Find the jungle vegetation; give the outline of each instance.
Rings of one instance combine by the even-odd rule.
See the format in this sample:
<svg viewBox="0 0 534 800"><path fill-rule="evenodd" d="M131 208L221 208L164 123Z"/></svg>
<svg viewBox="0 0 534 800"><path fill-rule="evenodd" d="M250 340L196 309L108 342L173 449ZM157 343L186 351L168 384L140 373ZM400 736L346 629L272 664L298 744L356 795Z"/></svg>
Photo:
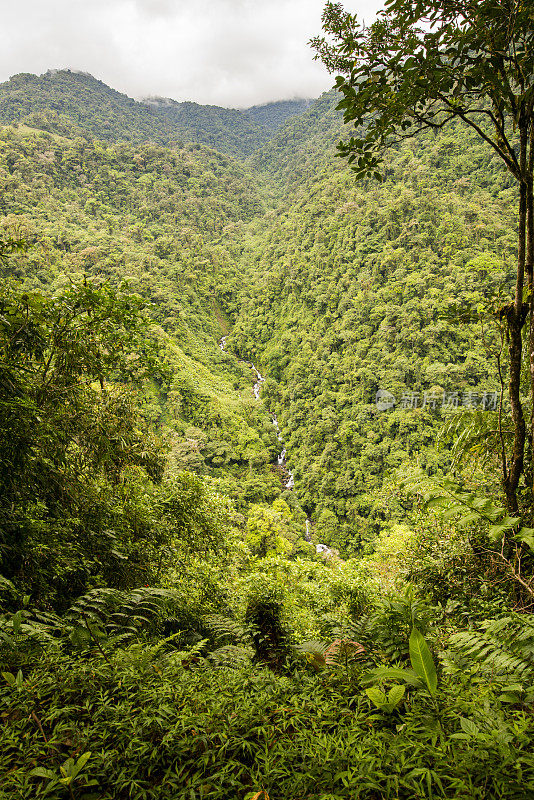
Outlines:
<svg viewBox="0 0 534 800"><path fill-rule="evenodd" d="M0 799L157 800L376 800L526 798L534 793L534 661L531 391L532 159L532 106L532 10L524 2L391 2L373 27L364 28L338 4L328 4L315 52L339 75L334 89L313 102L289 101L238 111L154 98L139 104L89 76L67 71L15 76L0 88L0 794Z"/></svg>

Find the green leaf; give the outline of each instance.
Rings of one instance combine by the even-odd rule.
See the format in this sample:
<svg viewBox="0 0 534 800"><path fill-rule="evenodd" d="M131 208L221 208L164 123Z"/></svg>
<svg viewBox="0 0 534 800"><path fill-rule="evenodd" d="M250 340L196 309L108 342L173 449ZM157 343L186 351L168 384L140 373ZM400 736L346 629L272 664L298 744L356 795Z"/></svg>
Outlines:
<svg viewBox="0 0 534 800"><path fill-rule="evenodd" d="M32 770L29 773L30 776L46 778L57 781L57 775L52 771L42 767L37 767Z"/></svg>
<svg viewBox="0 0 534 800"><path fill-rule="evenodd" d="M529 549L534 550L534 528L525 527L521 527L515 538L529 547Z"/></svg>
<svg viewBox="0 0 534 800"><path fill-rule="evenodd" d="M397 706L404 696L405 692L405 686L396 685L392 687L388 693L388 702L393 705L393 707Z"/></svg>
<svg viewBox="0 0 534 800"><path fill-rule="evenodd" d="M464 733L474 737L478 736L479 732L480 732L478 726L472 721L468 719L464 718L460 718L460 725Z"/></svg>
<svg viewBox="0 0 534 800"><path fill-rule="evenodd" d="M517 526L520 522L520 517L505 517L500 523L491 526L488 532L489 537L493 539L499 539L503 534Z"/></svg>
<svg viewBox="0 0 534 800"><path fill-rule="evenodd" d="M504 692L497 697L501 702L514 704L519 703L521 699L519 693L515 692Z"/></svg>
<svg viewBox="0 0 534 800"><path fill-rule="evenodd" d="M429 510L433 508L440 508L446 505L450 502L450 498L443 496L434 496L424 503L425 510Z"/></svg>
<svg viewBox="0 0 534 800"><path fill-rule="evenodd" d="M91 751L88 751L81 754L76 763L77 773L82 770L85 765L90 758L91 756Z"/></svg>
<svg viewBox="0 0 534 800"><path fill-rule="evenodd" d="M479 522L481 518L480 513L472 512L465 515L458 520L457 525L462 527L467 526L473 523Z"/></svg>
<svg viewBox="0 0 534 800"><path fill-rule="evenodd" d="M21 630L22 618L22 613L19 609L14 615L12 620L13 630L14 634L19 634Z"/></svg>
<svg viewBox="0 0 534 800"><path fill-rule="evenodd" d="M376 687L371 687L365 690L365 692L374 705L380 708L387 704L387 698L384 692Z"/></svg>
<svg viewBox="0 0 534 800"><path fill-rule="evenodd" d="M409 651L412 667L419 677L423 679L432 696L435 696L437 689L437 675L433 659L427 644L422 634L414 627L412 630L409 641Z"/></svg>
<svg viewBox="0 0 534 800"><path fill-rule="evenodd" d="M423 684L418 675L412 670L393 667L378 667L362 675L361 680L362 684L378 682L384 680L403 680L408 684L420 689Z"/></svg>

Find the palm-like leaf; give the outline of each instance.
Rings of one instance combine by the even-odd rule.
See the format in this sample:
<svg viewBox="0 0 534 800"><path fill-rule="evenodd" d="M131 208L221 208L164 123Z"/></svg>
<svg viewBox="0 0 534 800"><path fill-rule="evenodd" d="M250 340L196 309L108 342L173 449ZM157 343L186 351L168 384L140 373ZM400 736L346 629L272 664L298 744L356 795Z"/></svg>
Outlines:
<svg viewBox="0 0 534 800"><path fill-rule="evenodd" d="M425 683L432 696L435 696L437 689L437 674L433 659L429 648L422 634L414 627L412 630L409 641L409 650L410 658L413 669L416 673Z"/></svg>

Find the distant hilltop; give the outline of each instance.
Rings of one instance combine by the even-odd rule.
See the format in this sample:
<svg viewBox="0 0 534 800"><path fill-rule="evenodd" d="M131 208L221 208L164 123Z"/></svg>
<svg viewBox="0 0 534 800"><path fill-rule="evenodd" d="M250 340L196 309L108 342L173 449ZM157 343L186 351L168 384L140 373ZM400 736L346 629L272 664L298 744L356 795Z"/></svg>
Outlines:
<svg viewBox="0 0 534 800"><path fill-rule="evenodd" d="M151 97L138 101L110 87L87 72L71 69L50 69L41 75L19 73L0 85L0 125L24 122L36 127L57 132L65 129L65 120L73 124L80 133L108 141L153 142L168 146L190 142L203 144L238 158L246 157L263 146L286 121L306 110L314 101L310 99L281 100L244 109L232 109L209 105L201 105L191 101L179 102L169 98Z"/></svg>
<svg viewBox="0 0 534 800"><path fill-rule="evenodd" d="M81 75L91 78L94 80L98 80L90 73L86 71L74 69L65 68L65 69L56 68L52 68L47 70L44 74L52 76L57 74L63 72L74 74Z"/></svg>

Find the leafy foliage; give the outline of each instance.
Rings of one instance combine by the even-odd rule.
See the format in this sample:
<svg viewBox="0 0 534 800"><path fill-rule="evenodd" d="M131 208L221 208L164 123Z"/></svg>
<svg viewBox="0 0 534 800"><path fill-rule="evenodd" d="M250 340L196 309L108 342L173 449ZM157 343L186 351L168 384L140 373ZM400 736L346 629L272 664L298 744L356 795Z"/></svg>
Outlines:
<svg viewBox="0 0 534 800"><path fill-rule="evenodd" d="M503 376L504 312L495 334L487 321L509 291L514 255L513 189L475 138L452 122L446 133L407 139L389 151L381 185L355 181L330 154L345 129L330 92L284 125L244 166L200 144L165 148L181 117L226 151L257 147L256 131L275 128L294 104L237 112L158 100L141 106L86 76L64 73L18 77L0 88L0 114L32 116L0 132L0 175L3 208L0 268L7 277L0 310L0 476L4 490L1 509L0 645L4 690L0 695L2 793L19 798L245 798L249 800L467 798L518 799L534 792L531 616L506 610L527 605L516 578L532 583L528 514L508 514L498 492L496 443L509 447L513 430L506 407L461 414L441 409L438 401L403 403L403 395L468 398L492 391ZM287 475L272 415L278 418L296 489L286 489ZM377 388L391 389L399 402L382 413L375 404ZM414 474L414 460L425 470L413 495L399 479ZM252 361L266 376L260 401L254 398ZM316 540L340 548L326 559L315 553ZM440 478L453 465L458 481Z"/></svg>
<svg viewBox="0 0 534 800"><path fill-rule="evenodd" d="M530 681L534 665L534 623L531 615L516 615L501 616L481 622L477 628L456 633L450 638L449 644L458 662L476 664L479 671L496 679L505 679L510 682L516 679L522 681Z"/></svg>
<svg viewBox="0 0 534 800"><path fill-rule="evenodd" d="M87 73L68 70L50 70L39 76L22 72L0 85L0 123L5 125L20 121L32 127L62 135L88 136L108 141L154 142L168 146L189 142L200 143L241 159L256 149L287 119L305 108L307 101L288 101L257 106L243 111L212 106L203 106L190 102L177 102L168 98L148 98L139 102L111 88Z"/></svg>

